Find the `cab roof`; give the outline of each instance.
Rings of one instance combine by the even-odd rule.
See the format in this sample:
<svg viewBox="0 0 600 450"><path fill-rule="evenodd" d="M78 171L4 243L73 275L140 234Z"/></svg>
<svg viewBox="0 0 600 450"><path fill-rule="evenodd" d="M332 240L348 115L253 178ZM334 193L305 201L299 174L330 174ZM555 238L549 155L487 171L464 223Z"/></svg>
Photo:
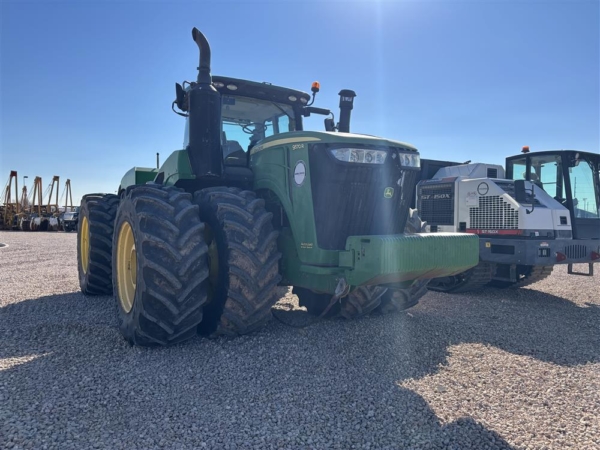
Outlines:
<svg viewBox="0 0 600 450"><path fill-rule="evenodd" d="M244 96L291 105L304 106L310 101L311 96L304 92L297 90L274 85L266 82L258 82L216 75L212 75L213 86L223 95ZM231 89L232 85L235 88Z"/></svg>

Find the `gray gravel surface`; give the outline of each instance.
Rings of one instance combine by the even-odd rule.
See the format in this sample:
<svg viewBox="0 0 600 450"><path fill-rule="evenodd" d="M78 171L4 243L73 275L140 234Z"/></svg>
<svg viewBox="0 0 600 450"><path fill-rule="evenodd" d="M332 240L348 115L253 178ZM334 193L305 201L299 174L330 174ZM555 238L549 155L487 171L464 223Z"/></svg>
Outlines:
<svg viewBox="0 0 600 450"><path fill-rule="evenodd" d="M236 339L198 339L167 349L144 349L127 346L116 328L115 302L109 297L83 297L77 282L75 234L0 232L0 241L9 245L0 249L0 448L63 449L105 448L110 449L275 449L284 448L299 449L391 449L600 448L600 278L568 277L562 267L546 280L519 290L489 290L482 294L445 295L431 292L412 310L392 316L374 316L355 321L313 321L298 307L296 298L288 294L277 306L276 317L262 332Z"/></svg>

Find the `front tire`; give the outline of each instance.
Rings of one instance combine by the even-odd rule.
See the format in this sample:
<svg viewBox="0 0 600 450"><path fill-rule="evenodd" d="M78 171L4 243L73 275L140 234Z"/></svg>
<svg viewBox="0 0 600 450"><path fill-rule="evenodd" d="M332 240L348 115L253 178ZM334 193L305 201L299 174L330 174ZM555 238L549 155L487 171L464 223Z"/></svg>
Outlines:
<svg viewBox="0 0 600 450"><path fill-rule="evenodd" d="M207 258L207 248L203 240L203 225L198 216L198 209L191 201L191 195L173 187L145 185L130 189L122 199L117 214L113 244L113 286L118 305L119 328L126 340L132 344L144 346L168 345L180 342L195 336L197 328L203 317L203 306L206 301L208 271Z"/></svg>
<svg viewBox="0 0 600 450"><path fill-rule="evenodd" d="M102 195L84 196L81 203L77 242L77 253L79 280L81 290L84 295L112 295L112 243L114 222L119 201L117 196L110 194ZM35 225L30 227L32 230L43 229L44 221L42 220L39 227ZM30 225L36 223L32 221Z"/></svg>

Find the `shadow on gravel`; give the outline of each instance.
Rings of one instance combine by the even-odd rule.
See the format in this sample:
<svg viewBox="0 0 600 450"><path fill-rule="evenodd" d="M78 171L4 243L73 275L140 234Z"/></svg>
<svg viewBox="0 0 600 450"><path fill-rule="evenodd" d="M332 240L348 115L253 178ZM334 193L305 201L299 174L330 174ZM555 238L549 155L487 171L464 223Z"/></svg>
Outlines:
<svg viewBox="0 0 600 450"><path fill-rule="evenodd" d="M442 423L421 396L396 384L401 380L432 372L443 362L448 339L439 327L454 328L454 324L428 319L426 315L371 318L353 322L337 321L319 322L307 328L292 328L275 321L259 333L235 339L196 339L175 347L151 350L127 346L116 329L113 300L106 297L86 298L77 293L28 300L0 309L0 357L4 368L12 358L11 367L0 371L0 434L8 437L6 442L26 442L35 449L50 441L62 448L83 448L92 441L102 448L124 448L134 441L139 448L156 448L164 440L170 448L217 448L253 448L362 448L369 444L371 448L512 448L498 434L467 417L448 424Z"/></svg>
<svg viewBox="0 0 600 450"><path fill-rule="evenodd" d="M420 349L434 364L424 364L418 376L430 374L437 364L445 362L448 346L463 343L475 343L494 346L513 354L527 356L546 362L566 366L572 366L600 362L600 305L587 303L584 308L566 299L542 292L529 289L500 290L491 288L483 293L471 293L460 295L452 295L430 292L419 305L404 312L393 316L374 316L362 320L378 322L371 331L373 339L385 344L388 338L386 329L392 326L401 328L403 337L397 344L408 343L417 335L426 337L427 345ZM277 310L282 322L300 326L318 323L303 310Z"/></svg>
<svg viewBox="0 0 600 450"><path fill-rule="evenodd" d="M566 366L573 366L600 362L600 305L587 303L584 308L564 298L531 289L511 289L511 290L490 289L481 293L471 293L458 296L431 293L413 313L415 319L421 320L427 328L422 331L427 333L436 330L449 330L447 337L452 344L463 343L478 343L494 346L510 353L531 357L541 361Z"/></svg>

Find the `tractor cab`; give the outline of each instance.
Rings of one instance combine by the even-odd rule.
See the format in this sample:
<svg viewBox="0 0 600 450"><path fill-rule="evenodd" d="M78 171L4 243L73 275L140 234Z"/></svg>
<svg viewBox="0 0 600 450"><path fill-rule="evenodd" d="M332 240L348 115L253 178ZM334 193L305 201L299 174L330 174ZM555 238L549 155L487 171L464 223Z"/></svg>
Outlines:
<svg viewBox="0 0 600 450"><path fill-rule="evenodd" d="M212 76L212 86L220 93L221 105L221 144L224 166L248 166L248 152L261 140L277 134L303 130L302 118L310 113L307 106L311 98L309 94L296 90L275 86L269 83L262 83L221 76ZM189 145L189 120L186 120L186 127L184 137L184 148ZM186 109L185 103L181 101L181 107ZM319 90L313 87L313 95Z"/></svg>
<svg viewBox="0 0 600 450"><path fill-rule="evenodd" d="M315 113L332 117L325 120L325 129L328 131L341 130L346 126L342 123L336 128L333 121L333 115L330 110L311 106L320 87L318 81L312 84L312 99L310 94L297 90L274 85L266 82L257 82L222 76L212 76L212 86L220 95L220 111L221 127L220 142L224 166L247 166L249 151L261 140L278 134L303 130L303 118ZM188 92L196 87L196 83L185 82L181 85L176 85L176 99L174 103L183 113L173 110L187 118L184 136L184 148L189 147L190 123L188 111L189 105ZM343 90L351 93L350 106L355 95L352 91Z"/></svg>
<svg viewBox="0 0 600 450"><path fill-rule="evenodd" d="M600 155L586 152L568 150L535 152L530 154L528 148L524 147L522 155L513 156L506 159L506 170L507 178L517 180L527 180L543 190L566 207L570 212L573 235L574 239L600 239Z"/></svg>

